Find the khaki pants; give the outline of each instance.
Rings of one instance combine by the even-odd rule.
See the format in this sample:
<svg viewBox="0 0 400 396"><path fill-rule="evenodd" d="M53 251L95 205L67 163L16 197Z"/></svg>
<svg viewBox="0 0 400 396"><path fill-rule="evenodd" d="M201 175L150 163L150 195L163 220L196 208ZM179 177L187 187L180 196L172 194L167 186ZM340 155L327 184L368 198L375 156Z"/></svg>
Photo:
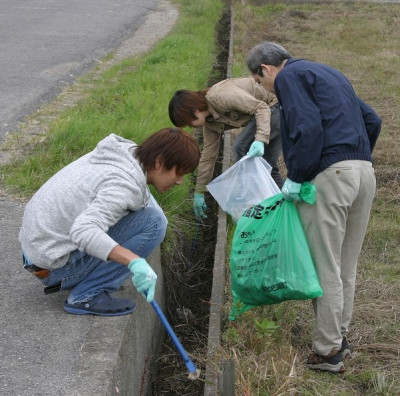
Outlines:
<svg viewBox="0 0 400 396"><path fill-rule="evenodd" d="M347 333L352 315L355 289L357 262L367 228L371 207L375 193L376 185L374 171L371 163L367 161L351 160L336 163L322 172L311 182L317 186L317 196L315 205L309 205L305 203L298 204L299 213L317 271L320 283L325 295L313 300L316 322L313 334L313 351L321 355L327 355L335 350L340 350L343 335Z"/></svg>

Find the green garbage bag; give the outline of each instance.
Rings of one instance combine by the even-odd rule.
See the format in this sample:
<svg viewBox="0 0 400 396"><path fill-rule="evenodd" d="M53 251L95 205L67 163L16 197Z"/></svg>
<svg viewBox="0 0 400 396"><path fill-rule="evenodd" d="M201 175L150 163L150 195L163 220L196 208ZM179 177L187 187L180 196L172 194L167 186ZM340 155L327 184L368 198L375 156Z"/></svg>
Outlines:
<svg viewBox="0 0 400 396"><path fill-rule="evenodd" d="M263 305L277 304L288 300L303 300L319 297L323 294L297 210L294 202L285 200L280 193L261 202L245 211L239 219L234 233L230 258L231 284L233 299L233 305L228 319L234 320L242 313L256 306ZM302 199L311 204L315 203L315 186L308 183L303 193L308 195Z"/></svg>

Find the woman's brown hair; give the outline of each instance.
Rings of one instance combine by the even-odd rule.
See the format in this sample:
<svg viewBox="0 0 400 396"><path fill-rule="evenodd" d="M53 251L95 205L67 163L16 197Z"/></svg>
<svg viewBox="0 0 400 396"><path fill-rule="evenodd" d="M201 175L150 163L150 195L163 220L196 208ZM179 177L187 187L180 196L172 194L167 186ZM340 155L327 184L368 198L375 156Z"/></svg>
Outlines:
<svg viewBox="0 0 400 396"><path fill-rule="evenodd" d="M171 121L174 125L179 127L190 126L192 121L196 120L198 118L194 115L195 110L202 111L208 111L208 106L207 101L205 97L207 90L192 91L184 90L177 90L169 103L169 116Z"/></svg>
<svg viewBox="0 0 400 396"><path fill-rule="evenodd" d="M166 169L169 170L176 166L178 174L186 174L194 171L198 165L200 157L200 152L198 144L192 135L179 128L164 128L148 137L135 151L135 156L141 164L146 172L155 166L157 158L159 159Z"/></svg>

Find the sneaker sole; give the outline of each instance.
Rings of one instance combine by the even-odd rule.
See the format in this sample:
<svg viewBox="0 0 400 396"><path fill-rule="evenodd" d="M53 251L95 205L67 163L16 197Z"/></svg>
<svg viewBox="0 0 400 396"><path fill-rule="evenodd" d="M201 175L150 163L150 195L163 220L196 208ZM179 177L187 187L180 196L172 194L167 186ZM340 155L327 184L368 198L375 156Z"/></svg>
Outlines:
<svg viewBox="0 0 400 396"><path fill-rule="evenodd" d="M346 370L342 362L341 362L336 365L328 364L330 363L311 364L307 364L307 367L312 370L316 370L321 371L335 373L342 373Z"/></svg>
<svg viewBox="0 0 400 396"><path fill-rule="evenodd" d="M85 315L87 314L101 316L121 316L132 313L136 308L136 306L131 309L125 311L109 313L96 312L88 310L76 308L74 308L70 306L64 306L64 310L69 313L71 314L80 315Z"/></svg>

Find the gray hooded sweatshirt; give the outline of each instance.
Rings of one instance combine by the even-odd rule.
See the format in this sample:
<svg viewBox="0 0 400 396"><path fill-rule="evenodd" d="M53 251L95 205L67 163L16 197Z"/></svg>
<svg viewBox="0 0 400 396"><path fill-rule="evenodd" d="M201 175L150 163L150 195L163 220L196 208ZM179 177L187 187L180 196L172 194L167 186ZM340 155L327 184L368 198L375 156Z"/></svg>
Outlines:
<svg viewBox="0 0 400 396"><path fill-rule="evenodd" d="M67 261L71 252L77 249L106 261L113 248L119 244L106 234L109 229L130 212L140 210L146 206L150 196L145 173L133 155L136 144L112 133L100 142L94 150L68 165L53 176L38 190L26 206L19 235L19 239L24 253L33 264L46 269L54 269L62 267Z"/></svg>

